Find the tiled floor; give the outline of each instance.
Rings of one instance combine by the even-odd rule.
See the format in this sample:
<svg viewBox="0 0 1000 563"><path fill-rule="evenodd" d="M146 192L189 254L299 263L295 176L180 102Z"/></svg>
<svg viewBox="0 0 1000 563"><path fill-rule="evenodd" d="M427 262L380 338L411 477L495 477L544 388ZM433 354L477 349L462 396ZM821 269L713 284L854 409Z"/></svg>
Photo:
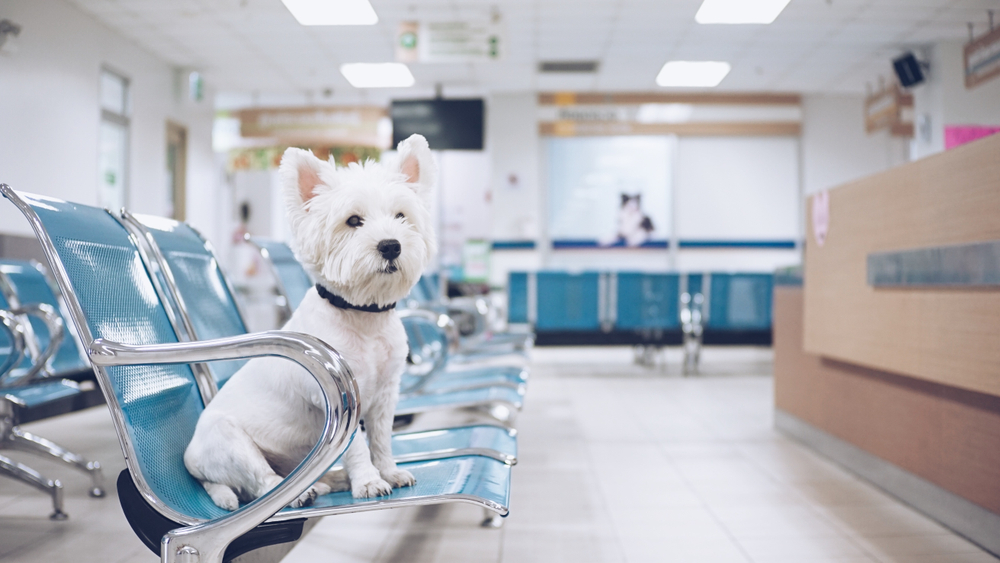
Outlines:
<svg viewBox="0 0 1000 563"><path fill-rule="evenodd" d="M451 505L357 514L325 519L285 558L285 562L476 563L693 562L987 563L999 560L771 429L771 364L767 350L707 350L701 376L682 378L677 372L679 357L668 355L666 371L635 366L627 349L536 349L527 404L518 421L520 461L513 471L511 513L500 530L478 528L481 512L471 506ZM63 480L66 485L68 522L50 522L46 498L8 479L0 479L0 562L81 562L156 561L130 532L114 497L96 500L85 497L87 479L52 464L14 453L17 458ZM102 460L111 482L124 465L105 411L97 409L31 425L32 430Z"/></svg>

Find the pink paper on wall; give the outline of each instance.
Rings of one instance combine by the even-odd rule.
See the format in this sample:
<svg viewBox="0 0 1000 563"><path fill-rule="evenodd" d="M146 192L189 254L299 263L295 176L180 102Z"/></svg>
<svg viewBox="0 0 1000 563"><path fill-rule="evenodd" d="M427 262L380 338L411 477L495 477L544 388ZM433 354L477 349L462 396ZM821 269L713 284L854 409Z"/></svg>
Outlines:
<svg viewBox="0 0 1000 563"><path fill-rule="evenodd" d="M950 149L976 140L1000 132L1000 127L964 125L959 126L945 126L945 149Z"/></svg>

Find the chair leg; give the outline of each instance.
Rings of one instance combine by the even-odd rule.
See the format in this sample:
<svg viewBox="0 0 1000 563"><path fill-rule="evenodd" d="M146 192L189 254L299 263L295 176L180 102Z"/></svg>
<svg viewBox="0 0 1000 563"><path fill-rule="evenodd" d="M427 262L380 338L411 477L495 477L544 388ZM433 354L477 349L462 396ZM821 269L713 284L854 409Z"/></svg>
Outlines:
<svg viewBox="0 0 1000 563"><path fill-rule="evenodd" d="M105 497L104 480L100 463L96 461L89 461L77 454L69 451L50 441L22 430L16 426L11 429L6 441L9 448L32 453L52 456L58 458L72 467L86 473L90 476L92 484L88 494L92 497Z"/></svg>
<svg viewBox="0 0 1000 563"><path fill-rule="evenodd" d="M0 474L5 474L40 490L51 496L54 511L49 518L53 520L65 520L68 516L63 510L63 489L60 481L47 479L31 468L0 455Z"/></svg>
<svg viewBox="0 0 1000 563"><path fill-rule="evenodd" d="M503 526L504 520L500 515L490 510L483 508L484 518L480 525L485 528L500 528Z"/></svg>

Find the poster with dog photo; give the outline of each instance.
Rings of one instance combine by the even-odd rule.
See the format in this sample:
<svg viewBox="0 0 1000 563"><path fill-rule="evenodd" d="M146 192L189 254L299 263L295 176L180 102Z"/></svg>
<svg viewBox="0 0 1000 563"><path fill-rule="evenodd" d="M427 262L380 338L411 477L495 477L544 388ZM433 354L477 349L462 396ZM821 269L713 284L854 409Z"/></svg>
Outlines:
<svg viewBox="0 0 1000 563"><path fill-rule="evenodd" d="M636 136L632 137L602 137L552 138L547 141L549 230L553 242L584 246L611 247L635 247L661 243L668 237L670 215L671 139L666 137Z"/></svg>

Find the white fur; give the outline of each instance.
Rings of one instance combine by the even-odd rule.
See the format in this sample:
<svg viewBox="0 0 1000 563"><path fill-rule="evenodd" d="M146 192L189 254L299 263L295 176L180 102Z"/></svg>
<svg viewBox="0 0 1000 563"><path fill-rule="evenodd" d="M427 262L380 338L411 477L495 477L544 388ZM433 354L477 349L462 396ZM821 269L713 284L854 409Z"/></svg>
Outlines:
<svg viewBox="0 0 1000 563"><path fill-rule="evenodd" d="M279 169L297 257L332 292L357 305L385 305L402 299L416 282L436 249L427 200L434 181L434 166L426 140L416 134L398 145L398 159L387 163L368 162L339 168L315 158L309 151L287 149ZM303 459L317 442L323 422L323 402L314 379L298 365L278 358L258 358L239 370L204 410L184 457L186 467L204 486L217 505L233 511L240 500L249 501L268 492ZM358 384L367 437L358 434L343 457L354 498L388 495L392 488L416 483L411 473L397 468L391 454L391 427L407 350L406 334L395 310L377 313L334 308L312 288L283 329L311 334L327 342L345 358ZM332 476L315 484L293 504L309 504L315 496L327 493L336 480ZM399 240L402 254L390 264L377 249L380 240ZM348 227L347 220L355 214L364 220L360 227Z"/></svg>

